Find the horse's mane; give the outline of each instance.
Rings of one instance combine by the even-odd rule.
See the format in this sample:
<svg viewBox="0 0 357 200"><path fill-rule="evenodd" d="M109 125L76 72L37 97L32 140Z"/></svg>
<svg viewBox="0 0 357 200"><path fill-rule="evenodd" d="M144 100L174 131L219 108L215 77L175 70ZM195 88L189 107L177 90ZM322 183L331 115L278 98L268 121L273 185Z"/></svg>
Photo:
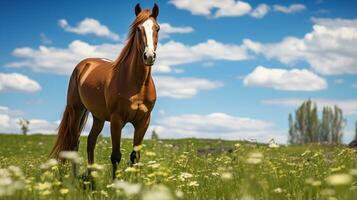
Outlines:
<svg viewBox="0 0 357 200"><path fill-rule="evenodd" d="M134 44L137 48L140 46L139 41L135 40L136 32L136 28L141 24L151 17L151 12L149 9L145 9L138 14L135 19L130 26L129 33L127 39L126 45L123 48L118 58L113 62L114 66L116 66L124 61L124 59L128 56L131 49Z"/></svg>

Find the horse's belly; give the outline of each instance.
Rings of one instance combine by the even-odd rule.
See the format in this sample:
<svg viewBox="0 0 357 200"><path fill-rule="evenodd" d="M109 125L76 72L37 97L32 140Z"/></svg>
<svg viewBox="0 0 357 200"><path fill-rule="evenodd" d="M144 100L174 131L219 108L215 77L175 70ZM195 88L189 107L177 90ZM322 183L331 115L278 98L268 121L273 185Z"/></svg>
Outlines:
<svg viewBox="0 0 357 200"><path fill-rule="evenodd" d="M97 87L95 88L83 85L82 86L79 90L80 95L82 102L88 111L92 113L92 115L93 115L99 119L108 121L110 117L106 104L104 95L103 88Z"/></svg>

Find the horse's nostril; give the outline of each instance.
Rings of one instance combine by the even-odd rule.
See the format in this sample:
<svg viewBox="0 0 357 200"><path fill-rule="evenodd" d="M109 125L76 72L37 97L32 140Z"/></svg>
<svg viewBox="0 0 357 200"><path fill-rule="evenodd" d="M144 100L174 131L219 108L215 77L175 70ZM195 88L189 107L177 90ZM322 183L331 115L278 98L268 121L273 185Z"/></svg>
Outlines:
<svg viewBox="0 0 357 200"><path fill-rule="evenodd" d="M156 57L156 53L154 51L153 56L154 60Z"/></svg>
<svg viewBox="0 0 357 200"><path fill-rule="evenodd" d="M145 53L144 54L143 56L144 60L147 60L147 57Z"/></svg>

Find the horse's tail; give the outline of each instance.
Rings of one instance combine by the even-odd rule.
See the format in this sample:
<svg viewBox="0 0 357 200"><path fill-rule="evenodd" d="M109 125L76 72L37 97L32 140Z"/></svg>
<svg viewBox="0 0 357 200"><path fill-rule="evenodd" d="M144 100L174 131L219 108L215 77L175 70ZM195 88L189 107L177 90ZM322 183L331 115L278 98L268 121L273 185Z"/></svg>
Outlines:
<svg viewBox="0 0 357 200"><path fill-rule="evenodd" d="M59 153L62 151L73 151L77 150L79 141L79 137L82 130L86 122L88 114L88 111L85 111L85 112L81 118L80 117L79 124L77 119L75 119L75 115L76 115L74 110L72 106L67 105L63 114L63 116L60 125L59 125L57 138L54 146L51 151L50 156L53 157L58 158Z"/></svg>
<svg viewBox="0 0 357 200"><path fill-rule="evenodd" d="M56 141L54 146L50 154L51 157L58 158L60 151L78 151L79 140L80 134L87 120L88 112L83 105L80 99L78 91L77 78L76 79L77 73L77 69L75 69L71 77L69 85L68 94L68 100L60 124L58 128L58 133Z"/></svg>

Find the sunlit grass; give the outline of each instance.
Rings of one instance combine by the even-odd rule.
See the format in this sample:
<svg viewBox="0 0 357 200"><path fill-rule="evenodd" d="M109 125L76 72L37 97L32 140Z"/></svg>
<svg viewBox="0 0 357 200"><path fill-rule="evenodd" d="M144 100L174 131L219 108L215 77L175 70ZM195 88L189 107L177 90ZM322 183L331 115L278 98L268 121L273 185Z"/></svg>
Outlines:
<svg viewBox="0 0 357 200"><path fill-rule="evenodd" d="M145 140L141 152L141 162L132 167L128 165L129 155L132 150L132 140L126 139L122 140L122 149L123 157L118 170L116 182L111 180L111 163L109 158L111 151L111 143L109 138L99 138L95 152L95 165L89 166L95 184L93 190L90 179L80 179L72 177L70 164L62 165L47 157L56 136L34 135L30 136L8 135L0 135L0 199L171 199L353 199L357 194L357 175L356 154L353 150L340 146L322 146L316 145L298 146L266 145L243 142L212 140L185 139L181 140ZM87 168L86 161L86 138L82 136L79 155L68 152L61 155L80 164L80 174L84 174Z"/></svg>

